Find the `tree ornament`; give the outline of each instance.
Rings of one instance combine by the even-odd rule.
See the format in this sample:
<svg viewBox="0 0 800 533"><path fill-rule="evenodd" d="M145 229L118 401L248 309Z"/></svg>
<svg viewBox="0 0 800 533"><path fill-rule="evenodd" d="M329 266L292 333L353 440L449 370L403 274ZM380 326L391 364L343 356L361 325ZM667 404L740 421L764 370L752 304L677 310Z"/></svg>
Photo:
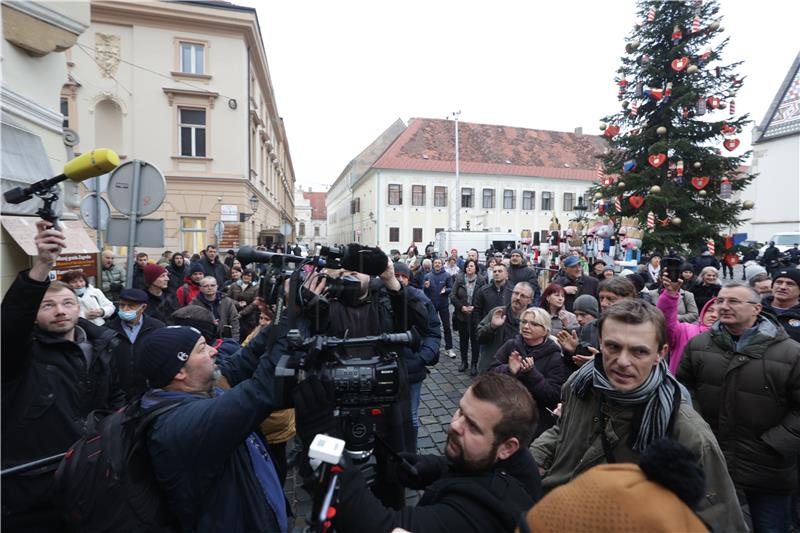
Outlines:
<svg viewBox="0 0 800 533"><path fill-rule="evenodd" d="M693 168L696 169L696 170L701 168L702 167L702 163L698 161L697 161L693 163Z"/></svg>
<svg viewBox="0 0 800 533"><path fill-rule="evenodd" d="M713 239L708 239L707 244L707 248L711 255L713 256L715 253L715 243Z"/></svg>
<svg viewBox="0 0 800 533"><path fill-rule="evenodd" d="M639 40L634 40L626 44L625 49L627 53L632 53L639 48L640 44L641 44Z"/></svg>
<svg viewBox="0 0 800 533"><path fill-rule="evenodd" d="M707 103L705 98L701 97L697 100L695 108L695 112L697 116L702 116L706 113L707 107Z"/></svg>
<svg viewBox="0 0 800 533"><path fill-rule="evenodd" d="M742 206L743 208L748 210L753 208L754 206L754 202L751 200L745 200L742 204Z"/></svg>
<svg viewBox="0 0 800 533"><path fill-rule="evenodd" d="M682 160L678 160L676 164L676 169L675 169L677 177L683 177L684 173L684 163Z"/></svg>
<svg viewBox="0 0 800 533"><path fill-rule="evenodd" d="M695 15L692 22L691 29L691 33L698 33L700 30L700 20L699 15Z"/></svg>
<svg viewBox="0 0 800 533"><path fill-rule="evenodd" d="M648 23L652 23L655 19L656 14L656 10L654 6L650 6L648 10L646 19Z"/></svg>
<svg viewBox="0 0 800 533"><path fill-rule="evenodd" d="M696 189L701 190L705 188L711 179L707 176L698 177L700 176L696 176L691 178L691 183Z"/></svg>
<svg viewBox="0 0 800 533"><path fill-rule="evenodd" d="M682 118L684 119L688 119L689 117L689 108L685 106L683 107L682 108Z"/></svg>
<svg viewBox="0 0 800 533"><path fill-rule="evenodd" d="M735 113L735 100L731 100L730 105L730 115L734 115Z"/></svg>
<svg viewBox="0 0 800 533"><path fill-rule="evenodd" d="M698 66L694 64L688 66L686 72L690 75L696 74L699 70Z"/></svg>
<svg viewBox="0 0 800 533"><path fill-rule="evenodd" d="M718 108L721 109L725 109L727 106L727 104L723 101L722 100L719 104Z"/></svg>
<svg viewBox="0 0 800 533"><path fill-rule="evenodd" d="M707 46L702 49L700 57L703 62L708 61L712 51L710 46Z"/></svg>
<svg viewBox="0 0 800 533"><path fill-rule="evenodd" d="M654 213L651 211L647 213L646 225L647 229L651 232L654 230L655 226L655 217Z"/></svg>
<svg viewBox="0 0 800 533"><path fill-rule="evenodd" d="M664 91L665 103L670 96L671 96L672 92L673 85L672 82L667 82L666 86Z"/></svg>
<svg viewBox="0 0 800 533"><path fill-rule="evenodd" d="M656 130L657 134L661 136L665 136L667 133L667 128L663 126L659 126Z"/></svg>
<svg viewBox="0 0 800 533"><path fill-rule="evenodd" d="M633 117L637 116L639 107L637 103L635 102L631 104L630 109L630 116Z"/></svg>
<svg viewBox="0 0 800 533"><path fill-rule="evenodd" d="M598 192L596 192L594 196L595 199L602 199L603 196L602 193Z"/></svg>
<svg viewBox="0 0 800 533"><path fill-rule="evenodd" d="M700 190L698 194L702 197L706 197L707 195L707 191L705 190Z"/></svg>
<svg viewBox="0 0 800 533"><path fill-rule="evenodd" d="M643 196L630 196L629 198L629 202L633 207L637 209L641 207L643 205L644 201L645 200Z"/></svg>
<svg viewBox="0 0 800 533"><path fill-rule="evenodd" d="M662 89L650 88L648 87L643 90L644 95L649 97L657 101L662 99L664 92Z"/></svg>
<svg viewBox="0 0 800 533"><path fill-rule="evenodd" d="M615 137L619 132L621 128L617 125L609 125L605 130L603 134L603 135L608 137L611 138Z"/></svg>
<svg viewBox="0 0 800 533"><path fill-rule="evenodd" d="M732 134L736 132L736 127L726 124L728 123L723 123L721 127L721 132L726 135Z"/></svg>
<svg viewBox="0 0 800 533"><path fill-rule="evenodd" d="M682 221L679 217L675 217L671 219L671 221L672 225L676 226L680 226L682 222Z"/></svg>
<svg viewBox="0 0 800 533"><path fill-rule="evenodd" d="M713 96L708 98L706 101L709 108L714 109L718 108L720 105L720 98L718 97Z"/></svg>
<svg viewBox="0 0 800 533"><path fill-rule="evenodd" d="M653 185L649 190L650 193L653 194L659 194L661 191L661 187L657 185Z"/></svg>
<svg viewBox="0 0 800 533"><path fill-rule="evenodd" d="M723 26L719 26L718 30L716 30L720 32L720 33L724 32L724 28Z"/></svg>
<svg viewBox="0 0 800 533"><path fill-rule="evenodd" d="M732 183L727 177L723 179L720 185L720 198L727 200L731 198L732 192Z"/></svg>
<svg viewBox="0 0 800 533"><path fill-rule="evenodd" d="M679 25L675 25L671 36L673 46L678 44L680 41L682 37L682 33L680 28Z"/></svg>
<svg viewBox="0 0 800 533"><path fill-rule="evenodd" d="M621 105L623 109L627 109L630 104L631 103L627 100L623 100L621 104Z"/></svg>
<svg viewBox="0 0 800 533"><path fill-rule="evenodd" d="M724 146L726 150L731 151L735 150L739 145L740 143L741 142L737 139L733 138L731 139L727 139L723 142L723 146Z"/></svg>
<svg viewBox="0 0 800 533"><path fill-rule="evenodd" d="M603 122L602 121L599 125L599 129L602 131L603 131L607 128L607 124Z"/></svg>
<svg viewBox="0 0 800 533"><path fill-rule="evenodd" d="M689 66L689 59L687 56L683 56L683 57L676 59L671 62L671 66L674 71L680 72L684 70L685 68Z"/></svg>
<svg viewBox="0 0 800 533"><path fill-rule="evenodd" d="M716 31L718 30L720 26L719 22L715 21L716 22L712 22L708 27L709 30L712 31Z"/></svg>
<svg viewBox="0 0 800 533"><path fill-rule="evenodd" d="M637 166L637 164L636 160L632 159L624 162L623 163L623 173L627 174L628 173L636 170Z"/></svg>
<svg viewBox="0 0 800 533"><path fill-rule="evenodd" d="M643 85L644 87L643 81L639 80L636 82L634 95L638 98L641 98L643 95Z"/></svg>
<svg viewBox="0 0 800 533"><path fill-rule="evenodd" d="M618 184L618 186L620 189L624 189L626 185L625 182L620 181Z"/></svg>
<svg viewBox="0 0 800 533"><path fill-rule="evenodd" d="M648 160L649 164L655 168L659 168L667 159L666 155L662 153L657 154L649 155Z"/></svg>
<svg viewBox="0 0 800 533"><path fill-rule="evenodd" d="M619 196L617 196L614 201L614 207L616 211L620 213L622 212L622 208L621 201Z"/></svg>

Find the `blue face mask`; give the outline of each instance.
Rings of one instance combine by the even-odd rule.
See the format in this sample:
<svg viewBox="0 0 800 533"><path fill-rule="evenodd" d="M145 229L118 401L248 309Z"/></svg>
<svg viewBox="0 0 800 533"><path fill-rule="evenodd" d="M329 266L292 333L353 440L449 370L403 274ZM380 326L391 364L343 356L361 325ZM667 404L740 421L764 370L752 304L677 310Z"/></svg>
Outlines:
<svg viewBox="0 0 800 533"><path fill-rule="evenodd" d="M125 311L119 310L118 313L119 318L124 321L131 321L135 319L138 313L139 312L135 310L129 311Z"/></svg>
<svg viewBox="0 0 800 533"><path fill-rule="evenodd" d="M74 289L76 295L80 297L84 295L86 291L86 288L84 287L82 288L78 288Z"/></svg>

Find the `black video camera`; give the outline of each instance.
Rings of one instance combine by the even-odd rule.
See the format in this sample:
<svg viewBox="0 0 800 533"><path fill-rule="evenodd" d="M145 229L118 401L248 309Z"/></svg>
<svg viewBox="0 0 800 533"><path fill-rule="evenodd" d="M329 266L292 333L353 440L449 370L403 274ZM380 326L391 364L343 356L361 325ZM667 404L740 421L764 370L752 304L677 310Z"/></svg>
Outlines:
<svg viewBox="0 0 800 533"><path fill-rule="evenodd" d="M290 330L287 337L292 355L283 356L276 367L276 377L295 377L299 382L311 375L329 379L334 383L336 405L341 423L347 451L357 459L368 458L374 447L376 430L383 417L384 411L398 400L401 382L401 377L398 354L391 347L408 346L417 351L422 340L414 328L404 333L391 334L345 339L318 335L304 340L298 330ZM352 355L348 352L355 348L361 355Z"/></svg>
<svg viewBox="0 0 800 533"><path fill-rule="evenodd" d="M275 253L259 250L251 246L243 246L238 251L237 258L242 265L248 265L252 263L263 265L259 269L261 276L259 288L259 296L269 305L274 305L278 303L285 279L290 276L299 265L306 262L306 258L289 254Z"/></svg>

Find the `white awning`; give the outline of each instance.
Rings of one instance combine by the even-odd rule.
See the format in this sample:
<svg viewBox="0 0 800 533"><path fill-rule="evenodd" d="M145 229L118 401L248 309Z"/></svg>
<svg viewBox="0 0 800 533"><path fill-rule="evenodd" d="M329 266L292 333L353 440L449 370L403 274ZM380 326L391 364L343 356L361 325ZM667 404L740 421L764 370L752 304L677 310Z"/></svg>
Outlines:
<svg viewBox="0 0 800 533"><path fill-rule="evenodd" d="M37 251L34 240L37 231L36 223L40 218L27 216L2 216L2 226L27 255L36 257ZM66 247L60 255L75 254L98 254L98 249L94 241L84 228L82 221L70 220L60 220L59 222L66 237Z"/></svg>

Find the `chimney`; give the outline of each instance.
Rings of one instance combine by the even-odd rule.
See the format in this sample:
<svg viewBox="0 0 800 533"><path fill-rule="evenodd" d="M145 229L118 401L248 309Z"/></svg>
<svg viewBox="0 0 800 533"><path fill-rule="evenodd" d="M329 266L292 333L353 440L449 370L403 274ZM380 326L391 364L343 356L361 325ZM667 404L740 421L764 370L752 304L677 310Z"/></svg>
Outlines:
<svg viewBox="0 0 800 533"><path fill-rule="evenodd" d="M582 127L576 127L574 130L574 134L580 136L583 134Z"/></svg>

